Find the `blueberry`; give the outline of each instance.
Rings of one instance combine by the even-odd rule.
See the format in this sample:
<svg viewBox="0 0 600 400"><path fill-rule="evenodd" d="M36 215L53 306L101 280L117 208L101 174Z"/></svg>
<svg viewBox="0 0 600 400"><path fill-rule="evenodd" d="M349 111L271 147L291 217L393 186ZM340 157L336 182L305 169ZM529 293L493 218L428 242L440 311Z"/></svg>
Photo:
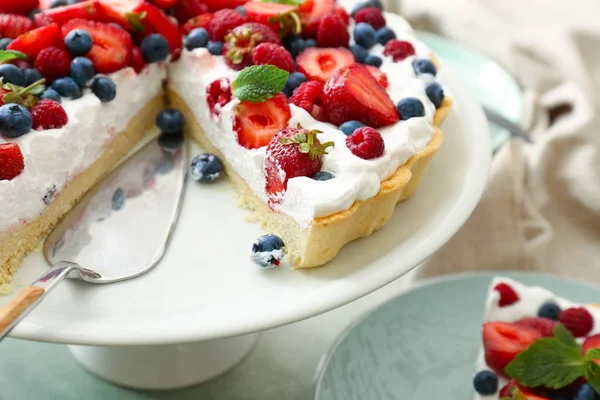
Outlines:
<svg viewBox="0 0 600 400"><path fill-rule="evenodd" d="M223 49L224 45L223 42L209 41L207 47L209 51L212 55L222 55L223 53Z"/></svg>
<svg viewBox="0 0 600 400"><path fill-rule="evenodd" d="M359 63L363 63L365 59L369 56L369 50L364 47L358 44L354 44L350 46L350 50L354 56L355 60Z"/></svg>
<svg viewBox="0 0 600 400"><path fill-rule="evenodd" d="M305 49L311 47L316 47L317 45L317 43L315 39L310 38L305 40Z"/></svg>
<svg viewBox="0 0 600 400"><path fill-rule="evenodd" d="M574 400L596 400L600 397L596 395L596 394L592 387L588 384L586 383L581 386L576 393L573 399Z"/></svg>
<svg viewBox="0 0 600 400"><path fill-rule="evenodd" d="M435 82L429 82L426 86L426 93L428 97L435 106L436 108L440 107L443 101L445 96L444 91L442 87L439 83Z"/></svg>
<svg viewBox="0 0 600 400"><path fill-rule="evenodd" d="M482 395L490 395L495 394L498 389L498 377L494 373L490 371L484 370L476 374L473 380L474 387L477 392Z"/></svg>
<svg viewBox="0 0 600 400"><path fill-rule="evenodd" d="M326 181L334 178L336 176L335 175L329 172L325 171L321 171L314 175L312 179L319 181Z"/></svg>
<svg viewBox="0 0 600 400"><path fill-rule="evenodd" d="M15 138L23 135L29 132L32 127L32 117L28 109L20 105L13 103L7 104L0 107L0 134L10 138Z"/></svg>
<svg viewBox="0 0 600 400"><path fill-rule="evenodd" d="M61 102L61 98L58 92L55 90L51 88L47 88L40 96L41 99L48 99L53 100L59 103Z"/></svg>
<svg viewBox="0 0 600 400"><path fill-rule="evenodd" d="M377 42L376 37L376 32L374 28L369 24L364 22L359 22L356 26L354 30L354 39L357 44L361 45L366 48L369 49L374 46Z"/></svg>
<svg viewBox="0 0 600 400"><path fill-rule="evenodd" d="M261 267L266 269L279 266L281 260L285 253L285 244L281 238L272 234L268 234L260 237L253 243L251 255L253 260Z"/></svg>
<svg viewBox="0 0 600 400"><path fill-rule="evenodd" d="M423 103L418 99L413 97L409 97L403 99L398 102L397 107L398 112L401 120L407 120L414 117L423 117L425 114L425 109Z"/></svg>
<svg viewBox="0 0 600 400"><path fill-rule="evenodd" d="M96 73L95 69L92 62L88 58L82 57L77 57L72 60L70 68L70 72L71 76L79 86L83 87L93 78Z"/></svg>
<svg viewBox="0 0 600 400"><path fill-rule="evenodd" d="M63 77L57 79L52 83L51 88L60 94L60 96L69 98L74 99L80 98L82 94L81 89L77 83L70 77Z"/></svg>
<svg viewBox="0 0 600 400"><path fill-rule="evenodd" d="M0 50L6 50L7 46L13 41L13 39L7 38L4 38L0 39Z"/></svg>
<svg viewBox="0 0 600 400"><path fill-rule="evenodd" d="M162 133L171 134L175 134L183 131L184 126L186 121L184 116L182 112L176 109L165 109L160 112L157 116L156 121L156 125L158 126Z"/></svg>
<svg viewBox="0 0 600 400"><path fill-rule="evenodd" d="M216 156L212 154L201 154L194 157L191 162L191 176L195 181L203 183L212 183L221 177L224 171L224 167L220 159Z"/></svg>
<svg viewBox="0 0 600 400"><path fill-rule="evenodd" d="M206 47L210 39L209 33L206 29L202 28L194 28L185 39L185 43L186 49L190 51L197 48L201 48Z"/></svg>
<svg viewBox="0 0 600 400"><path fill-rule="evenodd" d="M91 35L87 31L80 29L74 29L68 33L64 40L64 42L70 54L74 56L82 56L88 53L92 49L93 41Z"/></svg>
<svg viewBox="0 0 600 400"><path fill-rule="evenodd" d="M562 311L559 305L551 301L549 301L541 305L538 311L538 316L544 318L554 320L558 320L560 312Z"/></svg>
<svg viewBox="0 0 600 400"><path fill-rule="evenodd" d="M3 80L4 83L11 83L19 86L26 87L26 79L22 71L16 66L12 64L4 64L0 66L0 76Z"/></svg>
<svg viewBox="0 0 600 400"><path fill-rule="evenodd" d="M384 45L391 40L396 39L396 35L394 31L388 27L384 27L377 30L376 35L377 42L381 44L382 45Z"/></svg>
<svg viewBox="0 0 600 400"><path fill-rule="evenodd" d="M145 63L153 63L163 61L168 57L170 49L169 48L169 43L163 35L155 33L144 38L142 42L140 47L143 59Z"/></svg>
<svg viewBox="0 0 600 400"><path fill-rule="evenodd" d="M53 0L50 4L50 8L56 8L61 7L69 5L68 4L67 0Z"/></svg>
<svg viewBox="0 0 600 400"><path fill-rule="evenodd" d="M382 66L383 61L381 58L381 57L374 55L368 55L363 62L364 64L374 66L378 68Z"/></svg>
<svg viewBox="0 0 600 400"><path fill-rule="evenodd" d="M43 77L42 75L37 69L33 68L28 68L22 71L25 77L26 81L26 86L28 86L44 78Z"/></svg>
<svg viewBox="0 0 600 400"><path fill-rule="evenodd" d="M124 192L122 188L118 188L113 195L111 201L111 207L113 211L117 211L121 210L124 206L126 197Z"/></svg>
<svg viewBox="0 0 600 400"><path fill-rule="evenodd" d="M426 59L415 59L413 62L413 66L414 70L417 75L424 74L430 74L434 76L436 76L437 72L437 69L434 64L430 60Z"/></svg>
<svg viewBox="0 0 600 400"><path fill-rule="evenodd" d="M242 16L246 17L247 15L246 11L244 6L239 6L234 9L239 12Z"/></svg>
<svg viewBox="0 0 600 400"><path fill-rule="evenodd" d="M295 72L291 74L289 74L289 75L286 83L283 90L284 94L288 97L292 95L294 90L307 80L307 79L304 74L303 74L299 72Z"/></svg>
<svg viewBox="0 0 600 400"><path fill-rule="evenodd" d="M292 56L292 57L296 57L298 55L305 49L306 49L306 43L304 39L302 38L295 38L289 45L289 50Z"/></svg>
<svg viewBox="0 0 600 400"><path fill-rule="evenodd" d="M348 136L353 134L356 129L366 126L364 124L358 121L352 120L342 123L339 128L344 134Z"/></svg>
<svg viewBox="0 0 600 400"><path fill-rule="evenodd" d="M92 92L96 95L101 102L110 102L115 98L117 93L117 89L115 84L110 78L104 77L97 77L92 81L91 88Z"/></svg>

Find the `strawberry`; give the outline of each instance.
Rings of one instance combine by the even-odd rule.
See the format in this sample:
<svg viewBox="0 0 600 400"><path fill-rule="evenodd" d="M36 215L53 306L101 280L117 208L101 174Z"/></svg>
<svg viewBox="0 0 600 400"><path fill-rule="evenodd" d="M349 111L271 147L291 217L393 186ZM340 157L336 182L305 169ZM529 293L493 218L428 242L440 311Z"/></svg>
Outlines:
<svg viewBox="0 0 600 400"><path fill-rule="evenodd" d="M397 109L386 91L377 81L365 66L358 64L353 64L340 70L325 83L323 104L328 121L337 125L350 120L356 120L374 128L392 124L399 120Z"/></svg>
<svg viewBox="0 0 600 400"><path fill-rule="evenodd" d="M386 74L378 68L374 66L368 65L366 66L371 73L374 77L380 84L382 87L387 88L389 84L389 82Z"/></svg>
<svg viewBox="0 0 600 400"><path fill-rule="evenodd" d="M72 19L83 19L101 21L105 18L102 11L99 0L89 0L86 1L67 6L47 9L35 15L34 19L38 26L43 26L55 23L62 25Z"/></svg>
<svg viewBox="0 0 600 400"><path fill-rule="evenodd" d="M184 24L180 26L180 32L184 35L188 35L193 29L198 28L203 28L208 29L208 24L212 18L213 14L211 13L205 13L207 14L200 15L187 20Z"/></svg>
<svg viewBox="0 0 600 400"><path fill-rule="evenodd" d="M31 60L34 60L43 48L55 46L53 47L64 48L63 36L59 27L56 23L52 23L52 24L32 30L21 35L8 45L6 49L19 51L28 55Z"/></svg>
<svg viewBox="0 0 600 400"><path fill-rule="evenodd" d="M143 31L144 27L142 22L146 17L142 18L144 10L145 2L144 0L98 0L99 4L99 9L101 14L101 18L93 20L103 22L113 22L118 24L127 30L138 32Z"/></svg>
<svg viewBox="0 0 600 400"><path fill-rule="evenodd" d="M234 130L238 135L238 142L244 147L251 149L266 146L275 134L287 126L288 121L292 117L287 98L281 93L263 103L251 103L247 101L241 102L237 107L235 113Z"/></svg>
<svg viewBox="0 0 600 400"><path fill-rule="evenodd" d="M269 200L269 206L274 209L276 204L282 200L287 187L288 179L301 176L312 177L321 170L323 154L327 154L326 147L333 146L332 142L321 144L317 136L321 131L309 131L298 126L298 128L285 128L272 138L267 147L264 165L266 180L266 190Z"/></svg>
<svg viewBox="0 0 600 400"><path fill-rule="evenodd" d="M563 324L575 337L583 337L590 333L594 326L594 320L592 315L584 307L574 307L562 311L559 316L559 322Z"/></svg>
<svg viewBox="0 0 600 400"><path fill-rule="evenodd" d="M36 28L36 24L28 18L24 16L7 14L0 14L0 36L14 39L20 35Z"/></svg>
<svg viewBox="0 0 600 400"><path fill-rule="evenodd" d="M376 30L380 29L386 25L386 21L381 10L377 8L373 7L367 7L369 8L364 8L356 12L354 16L355 22L356 23L364 22L370 25Z"/></svg>
<svg viewBox="0 0 600 400"><path fill-rule="evenodd" d="M38 0L2 0L0 3L0 13L26 15L33 10L38 7Z"/></svg>
<svg viewBox="0 0 600 400"><path fill-rule="evenodd" d="M302 83L298 88L296 88L289 100L289 102L303 109L312 115L315 119L323 121L324 119L324 112L321 105L322 101L322 94L323 84L318 81L310 81Z"/></svg>
<svg viewBox="0 0 600 400"><path fill-rule="evenodd" d="M295 70L294 61L290 53L282 46L272 43L261 43L252 50L252 58L254 65L262 65L267 64L275 66L280 69L287 71L289 73L293 73Z"/></svg>
<svg viewBox="0 0 600 400"><path fill-rule="evenodd" d="M224 9L225 10L220 10L214 13L213 17L208 24L208 31L212 41L223 41L229 32L238 26L242 25L245 21L245 17L236 10Z"/></svg>
<svg viewBox="0 0 600 400"><path fill-rule="evenodd" d="M553 331L557 324L557 322L544 318L535 317L533 318L524 318L517 321L516 325L528 327L532 328L536 330L544 337L553 337Z"/></svg>
<svg viewBox="0 0 600 400"><path fill-rule="evenodd" d="M42 50L36 58L35 63L35 68L49 81L62 77L67 76L70 74L71 59L68 53L64 50L57 47L51 46Z"/></svg>
<svg viewBox="0 0 600 400"><path fill-rule="evenodd" d="M582 347L583 349L583 353L586 354L589 350L597 348L600 348L600 334L596 334L587 338L586 339L583 343ZM598 364L600 364L600 359L599 359L594 361Z"/></svg>
<svg viewBox="0 0 600 400"><path fill-rule="evenodd" d="M230 81L224 78L213 81L207 88L207 103L212 116L218 116L220 113L220 108L224 106L231 101L232 94Z"/></svg>
<svg viewBox="0 0 600 400"><path fill-rule="evenodd" d="M348 49L342 48L322 48L310 47L301 52L296 59L299 73L300 71L310 80L317 80L324 83L339 70L356 62L353 55Z"/></svg>
<svg viewBox="0 0 600 400"><path fill-rule="evenodd" d="M513 388L518 386L517 382L513 379L511 379L506 385L501 388L498 394L501 399L505 397L512 398Z"/></svg>
<svg viewBox="0 0 600 400"><path fill-rule="evenodd" d="M486 362L496 373L505 376L504 368L520 353L537 340L542 337L538 331L530 327L516 325L516 324L497 322L491 322L483 324L482 336Z"/></svg>
<svg viewBox="0 0 600 400"><path fill-rule="evenodd" d="M255 47L262 43L272 43L278 45L282 45L278 35L267 26L259 23L246 23L235 28L227 35L223 53L226 57L225 62L233 69L240 70L253 64L252 52Z"/></svg>
<svg viewBox="0 0 600 400"><path fill-rule="evenodd" d="M247 0L204 0L210 11L217 11L221 9L230 8L232 9L243 5L249 1Z"/></svg>
<svg viewBox="0 0 600 400"><path fill-rule="evenodd" d="M303 30L302 32L305 37L316 37L320 22L326 14L328 14L335 10L335 0L307 0L303 5L299 11L299 13L303 26Z"/></svg>
<svg viewBox="0 0 600 400"><path fill-rule="evenodd" d="M98 73L110 73L115 72L127 66L130 60L132 52L132 39L128 32L114 25L80 19L74 19L65 24L62 28L63 35L66 36L72 29L82 29L88 32L92 36L93 42L92 50L85 56L93 62L95 68Z"/></svg>
<svg viewBox="0 0 600 400"><path fill-rule="evenodd" d="M297 7L292 5L272 3L266 3L258 1L250 1L244 5L247 16L247 20L250 22L255 22L267 25L271 25L270 20L280 18L291 12L295 11ZM273 28L277 29L278 25L273 25Z"/></svg>
<svg viewBox="0 0 600 400"><path fill-rule="evenodd" d="M68 120L68 117L63 107L57 102L52 100L44 99L38 102L30 111L32 116L33 124L33 129L37 130L52 129L60 128L67 124Z"/></svg>
<svg viewBox="0 0 600 400"><path fill-rule="evenodd" d="M208 13L209 10L207 5L204 0L179 0L173 8L173 13L176 19L182 24L192 18Z"/></svg>
<svg viewBox="0 0 600 400"><path fill-rule="evenodd" d="M20 175L24 168L24 159L22 153L18 144L14 143L2 143L0 146L0 180L11 180Z"/></svg>
<svg viewBox="0 0 600 400"><path fill-rule="evenodd" d="M498 303L499 307L505 307L511 305L515 303L520 299L518 295L511 286L505 283L498 283L493 289L498 292L500 296L499 302Z"/></svg>
<svg viewBox="0 0 600 400"><path fill-rule="evenodd" d="M156 33L163 35L167 40L169 44L169 48L172 55L178 56L183 46L182 39L177 24L158 8L150 4L144 4L141 8L141 13L145 13L145 17L142 19L144 26L150 25Z"/></svg>
<svg viewBox="0 0 600 400"><path fill-rule="evenodd" d="M134 46L133 45L131 58L129 62L129 66L132 67L138 74L144 68L146 64L145 63L142 56L141 50L138 46Z"/></svg>
<svg viewBox="0 0 600 400"><path fill-rule="evenodd" d="M340 16L334 12L324 15L319 25L317 33L317 42L320 47L347 47L351 36L346 28L346 24Z"/></svg>
<svg viewBox="0 0 600 400"><path fill-rule="evenodd" d="M166 9L174 6L178 1L179 0L149 0L151 4L152 3L155 6L162 9Z"/></svg>
<svg viewBox="0 0 600 400"><path fill-rule="evenodd" d="M415 55L415 50L412 44L408 42L396 39L392 39L387 42L384 49L384 55L392 57L394 62L402 61L403 60L410 56Z"/></svg>

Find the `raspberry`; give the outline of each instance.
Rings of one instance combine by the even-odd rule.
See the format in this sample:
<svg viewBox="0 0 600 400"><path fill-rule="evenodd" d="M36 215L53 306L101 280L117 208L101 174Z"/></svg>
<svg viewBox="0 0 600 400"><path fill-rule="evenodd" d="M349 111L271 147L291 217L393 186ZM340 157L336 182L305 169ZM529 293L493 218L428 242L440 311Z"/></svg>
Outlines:
<svg viewBox="0 0 600 400"><path fill-rule="evenodd" d="M318 81L309 81L303 83L297 88L294 91L289 100L291 103L307 111L316 119L321 121L325 118L323 110L321 106L323 84Z"/></svg>
<svg viewBox="0 0 600 400"><path fill-rule="evenodd" d="M188 35L193 29L198 28L204 28L208 30L208 25L210 21L214 18L212 13L208 13L194 17L193 17L188 20L182 25L180 27L180 32L184 35Z"/></svg>
<svg viewBox="0 0 600 400"><path fill-rule="evenodd" d="M386 21L381 10L377 8L371 7L359 10L355 15L355 23L365 22L372 26L376 30L381 28L386 25Z"/></svg>
<svg viewBox="0 0 600 400"><path fill-rule="evenodd" d="M339 6L337 7L336 7L334 11L344 22L346 26L349 24L350 17L344 8L345 7Z"/></svg>
<svg viewBox="0 0 600 400"><path fill-rule="evenodd" d="M516 322L516 325L529 327L534 329L538 331L543 337L553 337L553 332L558 322L543 318L535 318L523 318Z"/></svg>
<svg viewBox="0 0 600 400"><path fill-rule="evenodd" d="M252 59L255 65L269 64L286 71L292 73L295 71L293 58L290 53L282 46L271 43L261 43L252 50Z"/></svg>
<svg viewBox="0 0 600 400"><path fill-rule="evenodd" d="M204 2L204 0L179 0L173 8L173 13L176 19L182 24L189 19L206 13L209 11L208 6Z"/></svg>
<svg viewBox="0 0 600 400"><path fill-rule="evenodd" d="M385 148L385 143L380 133L373 128L369 127L362 127L355 130L352 135L351 135L346 138L346 145L354 155L363 159L368 160L377 158L384 154Z"/></svg>
<svg viewBox="0 0 600 400"><path fill-rule="evenodd" d="M71 59L66 51L55 47L49 47L41 50L35 61L35 67L46 79L51 81L57 78L70 75L70 69Z"/></svg>
<svg viewBox="0 0 600 400"><path fill-rule="evenodd" d="M594 320L592 315L583 307L579 307L577 308L570 308L561 312L559 316L559 322L563 324L575 337L584 337L594 328Z"/></svg>
<svg viewBox="0 0 600 400"><path fill-rule="evenodd" d="M317 33L317 42L320 47L347 47L350 39L350 36L348 32L347 27L342 18L334 12L332 12L324 16L319 25Z"/></svg>
<svg viewBox="0 0 600 400"><path fill-rule="evenodd" d="M405 59L410 56L415 55L415 50L412 44L408 42L396 39L392 39L386 43L384 50L384 55L392 57L394 62L401 61Z"/></svg>
<svg viewBox="0 0 600 400"><path fill-rule="evenodd" d="M494 290L499 292L500 296L499 303L498 302L499 307L503 307L511 305L516 302L520 299L518 295L511 286L505 283L498 283L494 288Z"/></svg>
<svg viewBox="0 0 600 400"><path fill-rule="evenodd" d="M207 103L212 115L218 115L221 107L225 106L230 101L232 96L231 87L229 80L224 78L213 81L207 88ZM217 104L219 107L217 108Z"/></svg>
<svg viewBox="0 0 600 400"><path fill-rule="evenodd" d="M25 16L6 14L0 14L0 36L13 39L24 33L36 28L36 24L31 20Z"/></svg>
<svg viewBox="0 0 600 400"><path fill-rule="evenodd" d="M213 41L224 41L226 35L232 30L245 22L244 16L237 11L230 9L224 9L216 12L208 24L208 31Z"/></svg>
<svg viewBox="0 0 600 400"><path fill-rule="evenodd" d="M50 129L55 129L63 127L68 121L68 117L64 109L58 102L47 99L43 99L36 104L30 111L32 116L33 124L33 128L37 130Z"/></svg>

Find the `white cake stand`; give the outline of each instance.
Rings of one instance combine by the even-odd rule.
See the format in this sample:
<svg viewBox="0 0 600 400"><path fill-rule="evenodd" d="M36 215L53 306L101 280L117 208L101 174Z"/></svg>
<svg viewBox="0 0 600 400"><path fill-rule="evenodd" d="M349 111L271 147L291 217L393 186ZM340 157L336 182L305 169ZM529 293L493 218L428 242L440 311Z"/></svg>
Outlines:
<svg viewBox="0 0 600 400"><path fill-rule="evenodd" d="M315 270L297 271L285 265L276 270L261 270L249 261L250 244L263 233L258 225L246 221L247 212L238 208L236 194L226 181L211 186L190 183L178 227L165 258L159 266L147 274L134 280L103 286L92 285L70 280L56 290L12 332L12 337L40 341L71 344L71 351L80 363L95 374L115 383L135 388L164 389L193 385L222 373L238 363L250 350L256 339L256 332L308 318L353 301L395 280L418 265L450 239L471 214L483 191L491 160L491 147L488 126L479 105L452 73L445 68L443 75L460 111L453 111L444 126L444 142L418 192L413 198L399 205L388 225L378 233L350 244L327 266ZM48 268L40 252L30 255L14 281L26 285ZM11 298L5 295L0 300L0 305ZM200 151L192 148L192 155Z"/></svg>

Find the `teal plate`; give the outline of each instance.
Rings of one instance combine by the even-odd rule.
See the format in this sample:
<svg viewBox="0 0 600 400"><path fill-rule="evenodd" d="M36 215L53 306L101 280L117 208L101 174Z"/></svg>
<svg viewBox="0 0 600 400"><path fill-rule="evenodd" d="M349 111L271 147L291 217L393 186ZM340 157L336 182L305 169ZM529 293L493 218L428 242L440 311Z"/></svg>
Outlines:
<svg viewBox="0 0 600 400"><path fill-rule="evenodd" d="M498 63L486 56L481 54L474 50L459 44L453 41L434 34L420 31L416 32L417 37L436 53L442 61L450 65L483 106L491 109L512 122L519 124L523 114L523 91L517 80L505 69ZM492 144L495 151L512 136L509 131L491 123Z"/></svg>
<svg viewBox="0 0 600 400"><path fill-rule="evenodd" d="M454 400L469 400L473 398L472 378L479 349L481 326L488 286L494 276L506 276L530 285L539 285L547 288L559 295L581 303L599 302L600 288L550 275L510 272L499 272L495 274L458 275L423 281L351 325L339 338L321 363L317 376L315 400L431 400L435 399Z"/></svg>

